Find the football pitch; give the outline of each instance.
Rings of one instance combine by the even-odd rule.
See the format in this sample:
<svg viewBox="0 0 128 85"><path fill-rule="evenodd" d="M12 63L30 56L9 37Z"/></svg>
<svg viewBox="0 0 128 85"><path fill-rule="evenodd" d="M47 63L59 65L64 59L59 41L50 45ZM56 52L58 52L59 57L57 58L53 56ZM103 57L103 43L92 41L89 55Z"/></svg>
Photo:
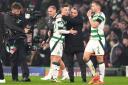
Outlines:
<svg viewBox="0 0 128 85"><path fill-rule="evenodd" d="M82 82L80 77L76 77L75 80L75 82L74 83L70 83L69 80L62 81L58 83L53 82L49 81L43 81L39 79L42 78L38 76L38 77L35 76L31 77L31 82L13 82L11 79L11 77L7 76L4 78L6 79L6 83L4 84L0 84L1 85L87 85L89 84L85 83ZM124 77L106 77L105 80L105 84L103 85L128 85L128 78ZM89 79L91 78L87 78L87 82Z"/></svg>

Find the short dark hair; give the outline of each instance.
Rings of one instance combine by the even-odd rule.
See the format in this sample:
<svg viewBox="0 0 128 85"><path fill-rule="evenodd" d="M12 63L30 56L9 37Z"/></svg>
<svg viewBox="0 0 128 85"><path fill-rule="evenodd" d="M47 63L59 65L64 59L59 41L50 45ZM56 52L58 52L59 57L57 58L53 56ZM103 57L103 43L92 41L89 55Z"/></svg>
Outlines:
<svg viewBox="0 0 128 85"><path fill-rule="evenodd" d="M64 4L60 7L62 8L67 7L71 7L67 4Z"/></svg>
<svg viewBox="0 0 128 85"><path fill-rule="evenodd" d="M78 7L77 7L73 6L75 7L70 8L76 10L78 13L79 11Z"/></svg>
<svg viewBox="0 0 128 85"><path fill-rule="evenodd" d="M14 2L13 4L12 2L11 9L23 9L23 5L22 7L21 3L17 2Z"/></svg>
<svg viewBox="0 0 128 85"><path fill-rule="evenodd" d="M96 1L92 1L92 3L94 3L102 8L104 6L100 3L102 2Z"/></svg>
<svg viewBox="0 0 128 85"><path fill-rule="evenodd" d="M57 10L56 6L52 5L51 5L47 8L53 8L51 9Z"/></svg>

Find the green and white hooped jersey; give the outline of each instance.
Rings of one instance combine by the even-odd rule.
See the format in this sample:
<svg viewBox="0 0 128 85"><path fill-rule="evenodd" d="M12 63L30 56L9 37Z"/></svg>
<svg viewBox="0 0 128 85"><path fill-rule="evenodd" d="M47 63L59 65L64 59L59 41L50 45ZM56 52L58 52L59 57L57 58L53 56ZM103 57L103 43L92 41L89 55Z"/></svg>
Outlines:
<svg viewBox="0 0 128 85"><path fill-rule="evenodd" d="M104 35L104 31L103 31L105 23L105 19L106 21L105 16L103 12L100 13L94 14L92 18L94 22L95 21L100 21L100 23L98 27L96 28L91 27L91 34L90 39L95 40L102 40L100 39L105 38Z"/></svg>
<svg viewBox="0 0 128 85"><path fill-rule="evenodd" d="M63 42L65 38L65 37L61 32L60 34L59 30L66 30L66 26L64 25L66 25L66 21L63 20L61 16L62 15L57 15L60 17L57 17L54 23L54 28L53 33L52 40L56 41L54 42L58 41L59 38L61 42L62 41ZM61 36L61 39L60 38Z"/></svg>

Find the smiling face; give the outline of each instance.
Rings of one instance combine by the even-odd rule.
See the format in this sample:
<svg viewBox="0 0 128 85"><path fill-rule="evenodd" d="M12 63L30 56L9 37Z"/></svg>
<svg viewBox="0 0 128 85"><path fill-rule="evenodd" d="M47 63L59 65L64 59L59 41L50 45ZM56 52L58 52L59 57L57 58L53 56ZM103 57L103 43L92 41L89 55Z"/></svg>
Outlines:
<svg viewBox="0 0 128 85"><path fill-rule="evenodd" d="M69 14L69 9L71 8L67 7L63 7L62 9L61 7L61 14L65 16L68 16Z"/></svg>
<svg viewBox="0 0 128 85"><path fill-rule="evenodd" d="M78 16L78 12L77 9L73 8L71 10L70 16L73 18L77 16Z"/></svg>

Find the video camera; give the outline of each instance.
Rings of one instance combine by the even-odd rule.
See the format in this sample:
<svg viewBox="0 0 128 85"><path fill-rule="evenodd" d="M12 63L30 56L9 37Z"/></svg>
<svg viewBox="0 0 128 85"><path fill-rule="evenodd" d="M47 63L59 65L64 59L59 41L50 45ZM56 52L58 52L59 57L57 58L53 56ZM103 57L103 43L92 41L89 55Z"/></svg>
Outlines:
<svg viewBox="0 0 128 85"><path fill-rule="evenodd" d="M42 15L40 11L36 10L35 11L35 6L33 5L28 5L30 6L26 9L25 14L25 18L27 22L27 25L29 25L28 28L29 29L32 31L34 28L35 23L39 20L39 17L40 19Z"/></svg>

